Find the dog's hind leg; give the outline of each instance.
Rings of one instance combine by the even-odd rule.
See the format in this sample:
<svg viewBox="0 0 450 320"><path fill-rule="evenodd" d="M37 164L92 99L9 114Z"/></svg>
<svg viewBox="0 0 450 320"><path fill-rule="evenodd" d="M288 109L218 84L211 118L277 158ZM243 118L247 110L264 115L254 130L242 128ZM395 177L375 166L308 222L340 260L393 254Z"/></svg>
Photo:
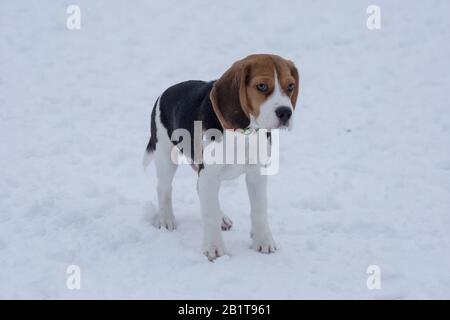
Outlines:
<svg viewBox="0 0 450 320"><path fill-rule="evenodd" d="M231 229L233 224L232 220L226 215L222 212L222 220L221 227L222 231L227 231Z"/></svg>
<svg viewBox="0 0 450 320"><path fill-rule="evenodd" d="M231 229L233 224L232 220L225 214L224 214L222 210L220 210L222 218L221 221L221 230L223 231L227 231ZM197 182L197 193L199 192L198 181Z"/></svg>
<svg viewBox="0 0 450 320"><path fill-rule="evenodd" d="M153 225L158 228L162 227L171 230L176 229L176 221L173 213L172 198L172 182L178 165L172 161L171 156L173 145L168 136L167 131L160 122L159 113L159 106L157 106L155 123L156 127L157 141L154 153L154 158L157 176L157 186L158 208L158 212L153 221Z"/></svg>
<svg viewBox="0 0 450 320"><path fill-rule="evenodd" d="M158 181L157 184L158 208L158 212L153 222L153 225L158 228L162 227L171 230L176 229L176 221L173 213L172 198L172 183L177 167L177 165L171 162L170 154L163 154L163 152L159 152L157 147L155 154L155 163Z"/></svg>

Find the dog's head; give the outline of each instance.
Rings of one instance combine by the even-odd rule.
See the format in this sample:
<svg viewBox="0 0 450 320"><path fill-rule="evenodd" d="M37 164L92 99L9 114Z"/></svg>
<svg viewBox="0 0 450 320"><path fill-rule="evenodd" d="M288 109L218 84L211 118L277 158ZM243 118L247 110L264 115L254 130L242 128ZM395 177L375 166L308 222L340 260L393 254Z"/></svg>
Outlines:
<svg viewBox="0 0 450 320"><path fill-rule="evenodd" d="M247 127L268 129L281 128L290 128L292 124L292 114L295 108L299 91L299 73L293 62L276 55L258 54L249 56L234 63L215 83L210 95L214 111L222 125L225 129L242 129Z"/></svg>

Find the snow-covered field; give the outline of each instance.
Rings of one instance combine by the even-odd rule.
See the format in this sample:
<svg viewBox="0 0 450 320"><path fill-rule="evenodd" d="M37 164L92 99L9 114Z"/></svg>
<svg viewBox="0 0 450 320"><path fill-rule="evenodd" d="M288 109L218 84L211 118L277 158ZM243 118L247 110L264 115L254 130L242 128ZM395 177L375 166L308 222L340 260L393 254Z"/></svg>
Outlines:
<svg viewBox="0 0 450 320"><path fill-rule="evenodd" d="M99 1L27 1L1 0L0 9L0 298L360 298L369 299L450 298L450 26L448 1L268 1L209 1L205 0ZM223 184L221 202L235 226L223 235L232 257L224 257L211 264L201 253L202 231L195 175L188 165L179 169L174 185L174 207L180 228L174 232L152 228L150 221L156 202L154 167L143 174L141 160L149 134L149 115L155 99L167 86L188 79L215 79L237 59L256 52L277 53L296 62L302 77L302 89L293 132L281 132L281 165L279 174L269 179L269 212L272 230L280 250L269 256L249 250L249 207L243 178ZM382 30L371 31L366 28L366 7L372 3L381 6ZM69 31L66 27L66 7L72 3L81 7L81 30ZM73 263L81 268L81 290L66 289L66 268ZM380 290L369 290L366 285L368 265L380 266L382 286Z"/></svg>

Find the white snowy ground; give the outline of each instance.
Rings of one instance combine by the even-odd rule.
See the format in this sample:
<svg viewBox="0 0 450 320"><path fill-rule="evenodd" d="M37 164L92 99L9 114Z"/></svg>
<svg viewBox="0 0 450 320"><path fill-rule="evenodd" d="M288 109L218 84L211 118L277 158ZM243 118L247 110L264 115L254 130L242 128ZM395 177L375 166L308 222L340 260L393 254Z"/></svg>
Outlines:
<svg viewBox="0 0 450 320"><path fill-rule="evenodd" d="M0 298L360 298L369 299L450 298L450 63L450 3L446 1L193 1L25 1L1 0L0 5ZM234 221L234 228L224 235L231 256L209 263L201 253L202 230L196 191L196 176L188 166L179 169L174 186L175 211L180 228L173 233L150 226L156 198L154 167L144 175L140 163L149 134L149 115L155 99L167 86L188 79L215 79L238 58L257 52L276 53L296 61L301 73L302 91L293 132L281 132L282 156L280 173L269 180L270 225L280 250L273 255L262 255L249 250L249 209L243 178L223 184L221 196L223 207ZM375 3L382 8L382 30L370 32L366 27L366 6ZM81 31L66 30L66 6L78 3L82 12ZM81 291L66 289L66 267L72 263L81 266ZM367 266L379 265L382 278L382 290L367 290Z"/></svg>

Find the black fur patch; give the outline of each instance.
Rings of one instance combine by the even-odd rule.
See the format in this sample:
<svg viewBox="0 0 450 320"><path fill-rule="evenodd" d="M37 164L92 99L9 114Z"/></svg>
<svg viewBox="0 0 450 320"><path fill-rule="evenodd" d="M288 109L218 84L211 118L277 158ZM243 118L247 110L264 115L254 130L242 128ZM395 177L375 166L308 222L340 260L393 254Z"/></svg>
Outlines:
<svg viewBox="0 0 450 320"><path fill-rule="evenodd" d="M170 139L174 130L181 128L188 130L191 136L191 155L185 154L188 158L193 159L194 149L194 121L202 121L202 129L205 130L214 128L223 132L223 129L213 110L209 96L215 81L208 82L192 80L177 84L167 89L160 97L160 112L161 122L166 129ZM175 140L174 145L178 144Z"/></svg>
<svg viewBox="0 0 450 320"><path fill-rule="evenodd" d="M149 153L153 152L156 148L157 139L156 128L156 124L155 120L156 114L156 108L158 101L159 100L157 100L154 105L153 109L151 113L150 130L150 134L151 134L149 142L146 148L147 152Z"/></svg>

